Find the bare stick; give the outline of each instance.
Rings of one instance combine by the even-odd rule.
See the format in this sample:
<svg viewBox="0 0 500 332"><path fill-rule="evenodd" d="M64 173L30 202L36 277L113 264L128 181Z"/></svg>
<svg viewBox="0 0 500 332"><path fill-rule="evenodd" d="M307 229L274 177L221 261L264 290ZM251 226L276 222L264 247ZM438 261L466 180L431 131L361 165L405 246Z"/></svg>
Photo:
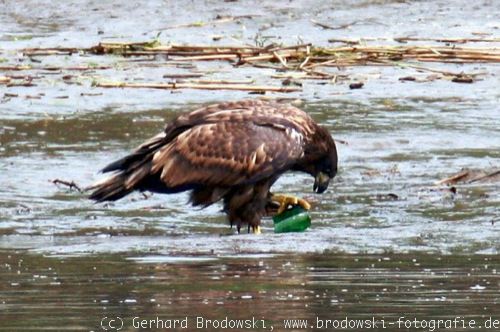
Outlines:
<svg viewBox="0 0 500 332"><path fill-rule="evenodd" d="M57 179L55 179L51 181L53 184L58 185L58 184L63 185L69 187L70 190L75 189L79 192L83 192L83 190L73 181L70 182L68 181Z"/></svg>
<svg viewBox="0 0 500 332"><path fill-rule="evenodd" d="M308 57L306 57L304 61L299 65L299 69L301 69L307 64L310 59L309 55Z"/></svg>
<svg viewBox="0 0 500 332"><path fill-rule="evenodd" d="M344 29L348 27L357 23L357 21L354 21L350 23L344 24L337 26L333 26L322 23L311 19L310 21L315 25L319 26L325 29L335 30L339 30Z"/></svg>
<svg viewBox="0 0 500 332"><path fill-rule="evenodd" d="M469 172L468 170L464 170L452 176L441 180L434 183L436 185L440 185L452 183L456 182L461 179L465 177L469 174Z"/></svg>
<svg viewBox="0 0 500 332"><path fill-rule="evenodd" d="M94 86L105 88L140 88L163 89L167 90L182 89L190 89L213 90L231 90L252 91L263 92L261 91L280 92L292 92L301 91L301 88L287 87L265 86L257 86L238 84L207 84L185 83L143 83L107 82L97 83Z"/></svg>
<svg viewBox="0 0 500 332"><path fill-rule="evenodd" d="M283 66L283 67L288 68L289 68L284 58L280 56L277 52L273 52L273 54L280 62Z"/></svg>
<svg viewBox="0 0 500 332"><path fill-rule="evenodd" d="M398 42L417 41L432 41L446 43L457 43L478 42L500 42L500 38L442 38L438 39L434 38L428 38L408 37L398 37L392 39Z"/></svg>
<svg viewBox="0 0 500 332"><path fill-rule="evenodd" d="M218 60L230 60L239 58L239 55L235 54L223 54L219 55L203 55L195 56L181 57L174 59L177 61L197 61Z"/></svg>
<svg viewBox="0 0 500 332"><path fill-rule="evenodd" d="M471 183L483 180L487 178L495 176L499 174L500 174L500 170L495 170L497 171L494 171L484 175L476 177L468 181L468 183Z"/></svg>

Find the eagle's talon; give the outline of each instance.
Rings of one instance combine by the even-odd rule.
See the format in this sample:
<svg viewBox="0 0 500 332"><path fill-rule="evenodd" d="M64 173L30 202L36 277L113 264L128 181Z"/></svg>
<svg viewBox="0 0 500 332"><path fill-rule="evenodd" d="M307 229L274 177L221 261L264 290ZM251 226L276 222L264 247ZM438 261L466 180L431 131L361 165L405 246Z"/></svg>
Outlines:
<svg viewBox="0 0 500 332"><path fill-rule="evenodd" d="M309 210L311 207L310 203L303 199L293 196L289 195L285 195L273 194L271 197L271 201L279 204L279 208L278 209L277 214L279 214L283 212L287 209L289 205L295 206L296 205L300 206L306 210Z"/></svg>
<svg viewBox="0 0 500 332"><path fill-rule="evenodd" d="M261 230L260 226L252 226L252 233L258 235L262 233Z"/></svg>

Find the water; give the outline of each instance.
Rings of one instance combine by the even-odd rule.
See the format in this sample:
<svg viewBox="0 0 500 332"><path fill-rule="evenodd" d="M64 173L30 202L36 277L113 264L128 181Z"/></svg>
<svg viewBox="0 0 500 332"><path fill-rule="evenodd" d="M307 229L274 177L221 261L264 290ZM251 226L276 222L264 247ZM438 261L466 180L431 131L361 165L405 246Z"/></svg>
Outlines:
<svg viewBox="0 0 500 332"><path fill-rule="evenodd" d="M298 255L294 253L273 256L257 255L171 257L139 254L117 255L103 254L90 259L84 257L66 258L37 256L10 251L2 253L1 263L2 325L4 330L35 330L37 326L57 330L101 330L111 319L122 320L124 331L134 331L138 321L155 320L154 331L158 321L187 320L189 330L219 330L215 328L195 329L200 323L217 320L259 320L256 330L285 330L286 319L307 320L308 328L291 330L312 330L311 326L321 327L326 321L359 320L376 320L379 331L384 327L395 330L416 319L423 324L434 324L439 319L451 321L457 317L468 324L472 321L484 327L490 317L499 317L498 274L499 261L497 256L449 256L421 254L351 255L333 253Z"/></svg>
<svg viewBox="0 0 500 332"><path fill-rule="evenodd" d="M137 330L133 318L174 320L188 318L189 329L196 329L196 317L265 320L257 329L285 330L284 319L308 319L308 327L326 320L361 319L396 322L400 316L422 320L464 318L486 328L488 318L499 319L499 259L500 183L457 184L457 193L433 183L465 168L498 169L500 162L499 66L491 64L428 64L431 68L456 72L482 73L474 84L458 84L445 80L401 83L397 78L410 75L425 79L430 73L391 67L359 67L329 70L350 77L336 84L306 80L300 93L267 95L303 100L302 107L347 145L338 144L340 170L327 194L312 194L313 179L301 174L287 174L272 189L307 198L312 204L312 227L303 234L273 234L271 219L263 220L263 236L233 235L218 205L200 211L187 206L187 194L146 196L135 194L113 204L92 204L83 193L51 182L56 179L73 181L83 188L99 178L98 170L158 132L176 115L206 103L256 97L243 92L185 90L172 92L147 90L98 89L91 86L94 80L161 81L164 74L197 72L211 79L250 79L259 84L281 85L272 69L238 68L220 62L196 63L194 67L172 66L162 58L145 61L80 54L29 58L16 51L25 47L72 46L90 47L102 40L145 40L154 38L160 29L162 43L230 44L255 43L255 39L292 44L301 40L327 46L330 38L417 36L424 37L472 37L482 33L498 39L498 8L491 2L418 2L380 1L321 3L308 1L255 3L250 12L254 17L213 24L217 15L249 15L249 7L237 2L189 2L185 7L173 2L152 1L147 4L90 1L49 5L33 1L0 3L0 67L28 64L41 68L18 72L0 70L0 75L32 75L36 87L0 87L0 330L103 330L113 317L121 317L124 331ZM111 69L82 71L46 70L47 66L71 67L109 65ZM312 24L311 19L332 25L360 21L342 30L324 30ZM364 89L349 90L349 81L365 81ZM193 27L180 26L195 22Z"/></svg>

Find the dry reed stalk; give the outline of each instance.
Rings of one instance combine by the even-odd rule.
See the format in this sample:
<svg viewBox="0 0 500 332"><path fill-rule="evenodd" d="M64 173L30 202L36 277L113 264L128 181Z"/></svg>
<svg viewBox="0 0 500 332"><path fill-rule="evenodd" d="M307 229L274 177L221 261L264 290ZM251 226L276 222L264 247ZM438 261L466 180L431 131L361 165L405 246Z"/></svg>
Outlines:
<svg viewBox="0 0 500 332"><path fill-rule="evenodd" d="M238 84L247 85L252 84L256 81L252 80L223 80L225 79L218 80L198 79L195 79L185 83L205 84Z"/></svg>
<svg viewBox="0 0 500 332"><path fill-rule="evenodd" d="M279 60L283 67L288 69L289 67L286 62L285 58L284 58L279 54L277 53L279 52L273 51L273 55Z"/></svg>
<svg viewBox="0 0 500 332"><path fill-rule="evenodd" d="M230 60L239 58L240 57L236 54L224 54L220 55L202 55L196 56L180 57L176 57L175 60L178 61L184 61L182 62L189 61L196 61L223 60Z"/></svg>
<svg viewBox="0 0 500 332"><path fill-rule="evenodd" d="M290 87L262 86L238 84L207 84L185 83L136 83L114 82L103 82L101 83L97 83L93 86L105 88L140 88L163 89L167 90L182 89L190 89L213 90L229 90L252 91L263 92L267 91L272 92L292 92L299 91L302 89Z"/></svg>
<svg viewBox="0 0 500 332"><path fill-rule="evenodd" d="M341 76L316 70L321 67L384 66L394 66L438 73L446 77L452 77L453 82L471 83L475 74L456 73L422 66L418 63L436 62L443 63L500 63L500 47L476 47L437 45L369 45L343 45L339 47L318 47L308 44L285 46L272 44L264 47L225 45L179 45L175 44L161 45L157 40L148 42L102 42L90 48L32 48L23 50L26 55L57 55L77 53L108 54L120 55L124 57L142 57L151 63L143 66L186 66L191 65L194 70L196 61L230 61L236 66L244 64L259 68L267 68L279 71L288 70L298 70L304 74L303 79L336 79ZM228 80L196 80L188 82L160 83L100 83L101 87L115 87L173 89L187 88L216 90L221 89L256 91L269 91L288 92L301 90L294 87L251 86L249 81L239 82ZM10 66L0 67L0 70L42 70L52 72L67 70L81 71L107 69L111 66L38 67L29 65L27 66ZM192 74L165 75L164 77L173 79L196 78L202 75ZM442 41L445 39L419 38L408 37L398 39L402 41ZM495 38L485 39L476 37L476 41L500 41ZM465 39L447 39L447 42L458 42ZM362 40L381 40L366 38Z"/></svg>
<svg viewBox="0 0 500 332"><path fill-rule="evenodd" d="M449 184L454 183L461 179L465 177L469 174L469 172L468 170L464 170L452 176L441 180L434 183L434 185L438 185Z"/></svg>
<svg viewBox="0 0 500 332"><path fill-rule="evenodd" d="M208 49L223 50L227 49L230 50L243 50L262 51L263 49L262 47L248 46L247 45L243 46L237 46L225 45L221 46L207 45L185 45L173 44L169 46L171 49L186 50L198 49L204 50Z"/></svg>
<svg viewBox="0 0 500 332"><path fill-rule="evenodd" d="M471 183L487 179L488 178L493 177L500 174L500 170L496 170L489 173L479 176L476 177L468 181L468 183Z"/></svg>
<svg viewBox="0 0 500 332"><path fill-rule="evenodd" d="M16 65L14 66L0 66L0 70L3 71L18 71L29 70L33 69L33 67L29 65Z"/></svg>
<svg viewBox="0 0 500 332"><path fill-rule="evenodd" d="M428 38L408 37L398 37L392 39L399 42L416 41L430 41L446 43L456 43L479 42L500 42L500 38L438 38L440 39L432 38Z"/></svg>

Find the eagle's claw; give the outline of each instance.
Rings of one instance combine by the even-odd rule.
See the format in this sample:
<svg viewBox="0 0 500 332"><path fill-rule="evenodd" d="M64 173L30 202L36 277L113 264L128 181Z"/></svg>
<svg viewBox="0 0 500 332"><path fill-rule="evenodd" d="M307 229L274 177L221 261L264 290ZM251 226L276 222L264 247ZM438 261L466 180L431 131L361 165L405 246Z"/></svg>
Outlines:
<svg viewBox="0 0 500 332"><path fill-rule="evenodd" d="M257 235L261 234L261 230L260 226L257 226L253 227L252 225L252 230L253 234L257 234Z"/></svg>
<svg viewBox="0 0 500 332"><path fill-rule="evenodd" d="M271 197L271 201L275 202L279 204L279 208L278 209L277 214L279 214L285 211L288 207L290 205L295 206L293 205L298 205L305 209L305 210L309 210L311 207L310 202L309 204L306 200L293 196L287 195L273 194Z"/></svg>

